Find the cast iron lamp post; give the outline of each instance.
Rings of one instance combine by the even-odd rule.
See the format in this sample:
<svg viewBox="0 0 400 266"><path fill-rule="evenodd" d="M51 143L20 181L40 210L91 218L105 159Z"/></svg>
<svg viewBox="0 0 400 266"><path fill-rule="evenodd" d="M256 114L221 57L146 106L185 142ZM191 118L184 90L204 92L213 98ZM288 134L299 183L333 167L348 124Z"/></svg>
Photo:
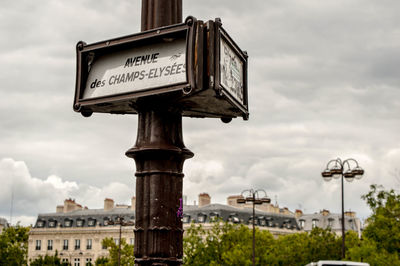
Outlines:
<svg viewBox="0 0 400 266"><path fill-rule="evenodd" d="M358 162L354 159L349 158L343 161L339 158L336 159L330 160L327 164L326 168L321 174L324 180L328 182L334 178L336 179L341 178L341 198L342 210L341 208L342 216L341 226L342 228L342 258L345 258L345 231L344 208L344 179L351 183L355 179L361 179L365 171L360 167L359 168ZM356 165L353 169L350 164L352 162Z"/></svg>
<svg viewBox="0 0 400 266"><path fill-rule="evenodd" d="M250 189L242 191L241 195L242 197L238 199L237 198L237 203L240 204L244 204L247 202L252 202L253 213L252 220L252 260L253 266L255 265L255 204L259 205L263 203L270 203L271 199L267 197L267 193L263 189L259 189L255 190L253 189ZM259 192L263 192L264 193L264 197L260 198L259 196Z"/></svg>

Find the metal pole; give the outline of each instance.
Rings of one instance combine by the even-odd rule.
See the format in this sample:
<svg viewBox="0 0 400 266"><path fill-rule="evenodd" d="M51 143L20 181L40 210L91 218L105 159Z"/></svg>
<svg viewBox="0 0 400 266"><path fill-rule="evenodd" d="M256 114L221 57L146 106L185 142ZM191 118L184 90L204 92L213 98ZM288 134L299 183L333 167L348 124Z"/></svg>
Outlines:
<svg viewBox="0 0 400 266"><path fill-rule="evenodd" d="M252 228L252 232L253 236L252 243L252 260L253 266L255 266L255 192L253 192L253 211Z"/></svg>
<svg viewBox="0 0 400 266"><path fill-rule="evenodd" d="M127 157L134 158L136 165L136 210L134 254L135 258L135 265L182 265L183 249L183 231L181 218L176 216L182 194L182 188L183 176L182 169L185 160L192 157L193 153L184 146L182 132L182 115L181 111L169 103L165 97L152 97L143 99L137 102L138 116L138 132L135 146L126 152ZM142 31L177 23L182 22L182 0L142 0Z"/></svg>
<svg viewBox="0 0 400 266"><path fill-rule="evenodd" d="M342 209L342 259L346 258L345 257L345 229L344 212L344 179L343 172L342 170L341 183L341 191Z"/></svg>

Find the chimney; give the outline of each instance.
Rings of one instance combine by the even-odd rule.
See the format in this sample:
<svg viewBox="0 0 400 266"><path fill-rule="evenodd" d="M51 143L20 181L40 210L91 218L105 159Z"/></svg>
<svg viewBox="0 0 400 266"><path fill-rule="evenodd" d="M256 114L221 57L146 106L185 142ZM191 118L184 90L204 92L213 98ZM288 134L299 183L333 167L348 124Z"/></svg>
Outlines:
<svg viewBox="0 0 400 266"><path fill-rule="evenodd" d="M65 213L73 211L82 209L82 206L76 203L75 200L74 200L70 198L71 199L66 199L64 202L63 212Z"/></svg>
<svg viewBox="0 0 400 266"><path fill-rule="evenodd" d="M134 195L131 199L131 210L135 210L136 206L136 198Z"/></svg>
<svg viewBox="0 0 400 266"><path fill-rule="evenodd" d="M64 205L57 205L56 209L56 213L63 213L64 209Z"/></svg>
<svg viewBox="0 0 400 266"><path fill-rule="evenodd" d="M106 198L104 201L104 209L105 211L112 210L114 207L114 200L109 198Z"/></svg>
<svg viewBox="0 0 400 266"><path fill-rule="evenodd" d="M298 218L302 216L303 214L303 212L301 210L297 209L295 211L295 217Z"/></svg>
<svg viewBox="0 0 400 266"><path fill-rule="evenodd" d="M201 207L207 205L209 205L211 202L211 196L210 198L209 194L205 193L201 193L201 195L200 193L198 197L199 203L199 205L197 206Z"/></svg>
<svg viewBox="0 0 400 266"><path fill-rule="evenodd" d="M321 212L323 216L326 216L330 214L330 211L325 209L324 208Z"/></svg>
<svg viewBox="0 0 400 266"><path fill-rule="evenodd" d="M237 199L242 198L244 197L240 195L230 195L232 196L228 196L227 199L227 204L230 206L240 207L239 206L237 202Z"/></svg>
<svg viewBox="0 0 400 266"><path fill-rule="evenodd" d="M353 211L345 211L344 214L345 216L355 218L356 217L356 213Z"/></svg>

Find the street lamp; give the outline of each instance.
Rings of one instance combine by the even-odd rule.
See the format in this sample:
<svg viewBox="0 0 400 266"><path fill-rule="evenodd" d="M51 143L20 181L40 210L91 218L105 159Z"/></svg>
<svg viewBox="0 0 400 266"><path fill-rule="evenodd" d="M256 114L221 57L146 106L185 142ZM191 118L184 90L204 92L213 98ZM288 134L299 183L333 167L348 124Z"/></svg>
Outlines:
<svg viewBox="0 0 400 266"><path fill-rule="evenodd" d="M118 252L118 266L122 265L121 264L121 236L122 226L132 226L135 224L131 221L125 222L123 217L121 216L117 216L115 221L113 223L111 220L109 224L119 225L119 240L118 245L119 243Z"/></svg>
<svg viewBox="0 0 400 266"><path fill-rule="evenodd" d="M324 180L328 182L333 179L331 178L337 179L341 177L341 185L342 215L342 220L341 224L342 230L342 258L345 258L345 231L344 208L344 179L351 183L355 179L361 179L365 171L360 167L359 168L358 162L354 159L350 158L343 161L339 158L336 159L330 160L327 164L326 168L321 174ZM355 163L356 166L352 168L350 163Z"/></svg>
<svg viewBox="0 0 400 266"><path fill-rule="evenodd" d="M253 266L255 265L255 205L259 205L263 203L270 203L271 199L267 197L267 193L262 189L253 190L255 189L248 189L250 190L245 190L241 192L241 197L237 199L237 203L240 204L244 204L247 202L252 202L253 211L252 222L252 235L253 233L252 240L252 258ZM264 197L260 198L259 196L259 192L263 192L264 193Z"/></svg>

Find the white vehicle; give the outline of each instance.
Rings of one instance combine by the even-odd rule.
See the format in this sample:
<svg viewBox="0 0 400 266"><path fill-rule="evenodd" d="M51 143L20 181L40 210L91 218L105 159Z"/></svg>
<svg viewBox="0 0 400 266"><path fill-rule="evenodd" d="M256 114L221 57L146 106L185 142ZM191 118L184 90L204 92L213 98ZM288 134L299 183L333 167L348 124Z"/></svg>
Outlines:
<svg viewBox="0 0 400 266"><path fill-rule="evenodd" d="M326 260L322 260L317 262L312 262L306 265L307 266L335 266L339 265L346 266L368 266L371 264L367 263L358 262L346 261L334 261Z"/></svg>

